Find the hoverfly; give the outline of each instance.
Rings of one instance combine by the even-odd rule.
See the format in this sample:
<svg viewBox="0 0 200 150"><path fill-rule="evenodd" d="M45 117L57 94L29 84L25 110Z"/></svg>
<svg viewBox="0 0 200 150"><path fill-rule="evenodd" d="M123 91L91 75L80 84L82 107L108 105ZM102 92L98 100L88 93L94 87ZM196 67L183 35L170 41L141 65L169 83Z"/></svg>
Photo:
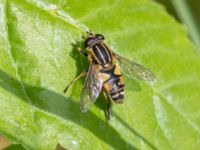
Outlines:
<svg viewBox="0 0 200 150"><path fill-rule="evenodd" d="M107 101L106 117L109 121L112 113L111 108L111 101L114 101L116 103L123 103L124 97L124 86L125 88L124 78L121 72L122 71L124 75L134 78L146 81L153 81L155 78L152 72L144 67L121 56L115 53L105 44L104 40L104 36L101 34L95 34L90 31L85 39L84 44L84 48L83 50L77 47L80 53L87 57L90 63L89 68L71 81L65 89L64 92L65 93L72 83L73 83L83 76L86 76L86 78L82 92L80 102L80 108L82 112L86 112L94 102L95 102L101 91L103 92L105 96ZM121 64L121 67L118 66L117 61Z"/></svg>

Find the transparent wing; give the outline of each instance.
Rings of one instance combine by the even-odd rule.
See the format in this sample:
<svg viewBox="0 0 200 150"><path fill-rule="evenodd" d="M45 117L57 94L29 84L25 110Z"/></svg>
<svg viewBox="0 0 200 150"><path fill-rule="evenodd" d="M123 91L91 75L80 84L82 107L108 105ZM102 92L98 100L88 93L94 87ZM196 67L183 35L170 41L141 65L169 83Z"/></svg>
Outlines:
<svg viewBox="0 0 200 150"><path fill-rule="evenodd" d="M93 63L91 63L89 69L87 73L87 75L82 92L80 103L80 108L82 112L86 112L95 101L99 95L100 91L101 93L102 85L103 81L102 80L99 76L98 78L98 71Z"/></svg>
<svg viewBox="0 0 200 150"><path fill-rule="evenodd" d="M120 63L121 64L120 66L123 73L128 76L128 77L137 79L147 81L154 81L156 79L153 73L149 70L143 66L134 62L131 61L117 54L115 54L115 55L117 59Z"/></svg>

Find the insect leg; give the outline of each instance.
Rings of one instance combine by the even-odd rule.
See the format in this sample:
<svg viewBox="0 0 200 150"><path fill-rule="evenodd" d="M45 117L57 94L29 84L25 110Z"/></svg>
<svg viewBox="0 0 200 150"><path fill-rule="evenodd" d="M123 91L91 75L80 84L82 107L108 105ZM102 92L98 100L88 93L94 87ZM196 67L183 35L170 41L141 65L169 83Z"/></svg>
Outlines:
<svg viewBox="0 0 200 150"><path fill-rule="evenodd" d="M88 53L87 53L81 49L79 48L78 47L78 51L83 55L87 57L88 55Z"/></svg>
<svg viewBox="0 0 200 150"><path fill-rule="evenodd" d="M85 32L89 35L93 35L95 34L91 31L93 30L90 30ZM88 37L83 35L82 38L85 39Z"/></svg>
<svg viewBox="0 0 200 150"><path fill-rule="evenodd" d="M85 56L87 57L88 55L88 53L83 50L75 44L73 43L72 42L72 46L76 48L79 52L80 53Z"/></svg>
<svg viewBox="0 0 200 150"><path fill-rule="evenodd" d="M90 30L86 32L88 35L93 35L95 34L91 31L93 30Z"/></svg>
<svg viewBox="0 0 200 150"><path fill-rule="evenodd" d="M107 120L110 120L113 115L112 114L112 107L111 109L112 106L111 99L109 95L105 93L104 94L105 98L106 96L107 102L107 107L105 113L105 117L106 115Z"/></svg>
<svg viewBox="0 0 200 150"><path fill-rule="evenodd" d="M66 87L63 92L66 93L69 87L75 82L79 79L87 74L87 71L83 71L83 72L72 80Z"/></svg>

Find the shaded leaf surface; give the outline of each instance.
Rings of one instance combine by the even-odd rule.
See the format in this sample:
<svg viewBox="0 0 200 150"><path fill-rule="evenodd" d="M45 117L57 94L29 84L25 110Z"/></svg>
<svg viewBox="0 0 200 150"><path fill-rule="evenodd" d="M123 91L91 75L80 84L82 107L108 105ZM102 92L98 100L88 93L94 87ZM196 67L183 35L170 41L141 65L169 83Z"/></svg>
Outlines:
<svg viewBox="0 0 200 150"><path fill-rule="evenodd" d="M16 143L22 143L27 149L54 149L59 142L63 147L73 149L98 149L181 149L198 149L200 145L200 125L199 112L200 98L200 61L195 49L187 38L185 29L169 16L162 7L149 0L99 1L71 1L33 0L21 1L17 0L0 0L0 117L0 132ZM104 117L105 100L101 95L93 107L86 113L81 113L79 109L79 100L83 79L75 84L65 96L62 92L68 82L87 67L87 61L72 48L71 43L76 40L80 41L81 36L88 29L104 34L107 42L116 52L149 68L157 76L157 83L150 85L126 78L126 99L123 105L113 105L114 116L111 122L107 123Z"/></svg>

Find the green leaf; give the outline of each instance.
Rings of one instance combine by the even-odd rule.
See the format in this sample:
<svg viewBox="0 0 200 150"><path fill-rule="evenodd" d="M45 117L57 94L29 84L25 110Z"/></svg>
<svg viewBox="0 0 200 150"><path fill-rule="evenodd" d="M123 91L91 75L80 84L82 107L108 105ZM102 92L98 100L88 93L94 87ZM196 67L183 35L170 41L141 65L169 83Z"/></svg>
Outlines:
<svg viewBox="0 0 200 150"><path fill-rule="evenodd" d="M67 149L158 149L195 150L200 147L200 122L199 118L200 114L199 108L200 104L200 61L195 49L187 37L185 28L177 23L172 17L167 14L163 7L149 0L104 0L88 1L84 0L78 1L71 0L65 1L41 0L0 0L0 117L0 133L16 143L20 143L28 149L54 150L57 144ZM65 87L71 80L88 66L87 59L83 57L71 46L71 42L81 41L81 36L90 28L96 33L101 33L105 35L107 44L116 52L125 57L135 61L150 69L157 78L157 83L149 84L125 78L126 86L126 97L123 105L113 104L114 117L108 123L103 115L106 104L103 96L101 95L91 109L86 113L82 113L79 108L79 99L84 80L80 80L72 86L66 95L62 93Z"/></svg>
<svg viewBox="0 0 200 150"><path fill-rule="evenodd" d="M16 144L14 144L10 146L3 150L26 150L23 146Z"/></svg>

